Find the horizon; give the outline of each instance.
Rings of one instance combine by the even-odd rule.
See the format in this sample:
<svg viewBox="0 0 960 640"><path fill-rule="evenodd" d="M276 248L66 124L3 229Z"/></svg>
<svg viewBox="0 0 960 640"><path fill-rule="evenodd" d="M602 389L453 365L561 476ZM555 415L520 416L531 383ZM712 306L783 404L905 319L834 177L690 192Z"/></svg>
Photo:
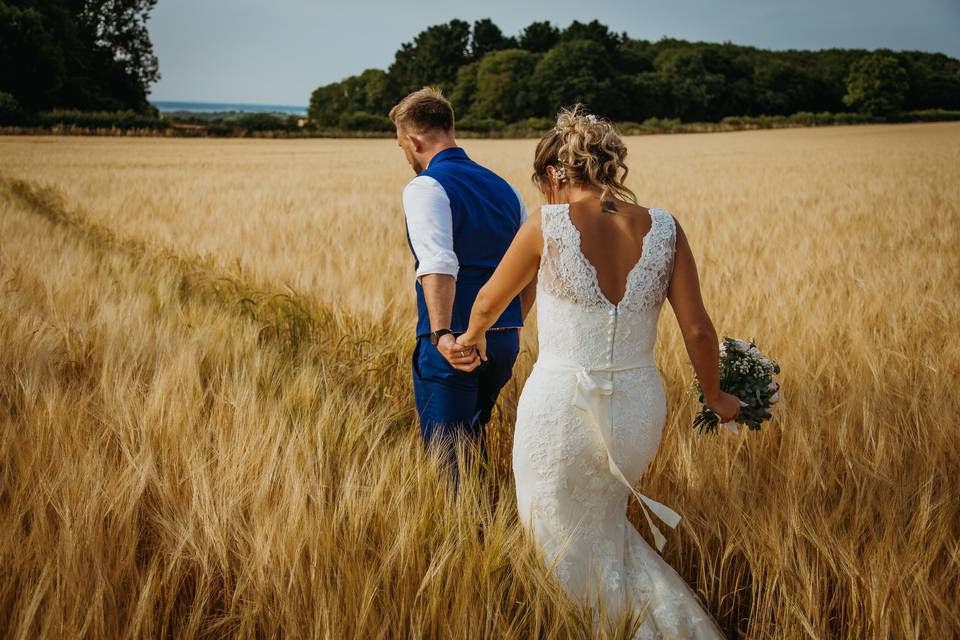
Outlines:
<svg viewBox="0 0 960 640"><path fill-rule="evenodd" d="M871 3L849 3L840 7L818 0L801 9L784 0L773 3L751 0L734 8L713 6L705 0L688 0L646 10L649 4L597 0L587 12L573 0L556 0L545 8L512 6L502 0L487 2L481 11L466 2L427 1L414 12L397 13L394 5L371 1L340 5L317 6L304 0L284 0L267 8L247 0L229 5L234 11L223 11L223 0L194 5L183 0L166 0L155 7L148 25L160 63L161 79L150 89L149 102L178 102L286 106L308 105L312 90L373 68L387 70L401 44L412 41L426 27L459 19L469 22L488 17L508 36L514 36L533 21L548 20L563 29L574 20L589 22L594 19L633 39L655 42L664 38L710 43L725 43L773 51L844 49L911 51L942 54L960 60L960 5L946 0L923 0L909 8L890 0ZM208 24L222 26L211 34ZM357 34L357 24L366 28Z"/></svg>

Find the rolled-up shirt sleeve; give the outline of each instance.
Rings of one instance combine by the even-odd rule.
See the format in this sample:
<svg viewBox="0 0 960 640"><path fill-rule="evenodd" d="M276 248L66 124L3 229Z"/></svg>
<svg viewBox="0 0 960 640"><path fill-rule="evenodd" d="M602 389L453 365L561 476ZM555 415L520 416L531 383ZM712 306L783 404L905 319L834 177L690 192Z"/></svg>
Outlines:
<svg viewBox="0 0 960 640"><path fill-rule="evenodd" d="M418 263L416 274L417 278L429 274L441 274L450 275L456 278L459 268L459 263L454 249L452 213L449 198L440 184L434 179L428 176L418 176L407 184L403 192L402 200L410 241Z"/></svg>

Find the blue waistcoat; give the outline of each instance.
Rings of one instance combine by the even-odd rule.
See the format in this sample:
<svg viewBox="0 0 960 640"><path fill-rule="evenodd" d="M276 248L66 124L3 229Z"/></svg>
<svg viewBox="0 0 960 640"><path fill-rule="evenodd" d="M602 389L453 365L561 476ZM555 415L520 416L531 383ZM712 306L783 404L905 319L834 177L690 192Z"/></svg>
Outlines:
<svg viewBox="0 0 960 640"><path fill-rule="evenodd" d="M456 333L465 331L469 323L470 312L478 291L488 280L501 260L521 225L521 209L517 194L506 181L491 171L471 160L461 147L451 147L438 152L421 174L435 179L446 192L451 205L454 249L459 265L450 329ZM517 295L492 327L521 327L522 323L520 299ZM418 280L416 287L418 310L417 336L428 335L431 330L423 289ZM407 231L407 239L416 261L415 269L419 264Z"/></svg>

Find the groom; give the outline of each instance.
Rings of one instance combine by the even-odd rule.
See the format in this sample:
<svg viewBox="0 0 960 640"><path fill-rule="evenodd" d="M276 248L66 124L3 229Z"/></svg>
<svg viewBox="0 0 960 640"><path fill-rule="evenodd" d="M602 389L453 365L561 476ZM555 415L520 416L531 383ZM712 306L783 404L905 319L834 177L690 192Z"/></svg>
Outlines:
<svg viewBox="0 0 960 640"><path fill-rule="evenodd" d="M487 361L479 364L476 350L464 350L456 344L456 336L465 331L477 292L491 276L527 215L520 194L501 177L471 160L454 139L454 109L440 91L426 87L403 98L388 114L396 129L398 143L417 176L406 185L402 197L409 245L415 260L418 313L417 338L412 363L415 403L425 444L443 445L456 485L458 481L454 440L464 437L475 441L486 459L485 428L502 387L509 380L519 349L519 329L534 299L533 285L512 301L487 335Z"/></svg>

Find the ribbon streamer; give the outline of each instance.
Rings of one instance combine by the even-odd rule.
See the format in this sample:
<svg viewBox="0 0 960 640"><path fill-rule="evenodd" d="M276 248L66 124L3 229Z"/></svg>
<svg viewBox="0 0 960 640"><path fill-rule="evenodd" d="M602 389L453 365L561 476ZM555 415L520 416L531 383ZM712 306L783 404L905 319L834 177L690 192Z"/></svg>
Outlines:
<svg viewBox="0 0 960 640"><path fill-rule="evenodd" d="M611 452L612 436L605 398L613 393L612 382L595 377L594 373L623 371L654 366L652 358L640 362L602 367L584 367L579 365L550 358L545 359L541 357L536 364L575 372L577 383L573 401L573 405L583 412L600 437L607 454L608 466L611 473L634 494L639 501L646 520L653 534L658 551L662 551L666 543L666 539L650 517L650 510L672 528L676 527L682 517L670 508L640 493L626 478L614 460Z"/></svg>

